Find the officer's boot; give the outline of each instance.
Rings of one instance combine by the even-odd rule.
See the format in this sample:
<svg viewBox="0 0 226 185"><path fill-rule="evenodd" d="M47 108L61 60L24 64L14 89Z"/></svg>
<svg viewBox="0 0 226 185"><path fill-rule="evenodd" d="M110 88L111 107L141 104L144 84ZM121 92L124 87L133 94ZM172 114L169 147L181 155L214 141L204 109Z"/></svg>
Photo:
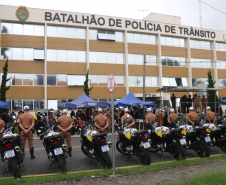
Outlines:
<svg viewBox="0 0 226 185"><path fill-rule="evenodd" d="M34 159L35 158L34 153L34 148L30 148L31 159Z"/></svg>
<svg viewBox="0 0 226 185"><path fill-rule="evenodd" d="M72 153L72 148L68 148L68 151L69 157L72 157L71 151Z"/></svg>

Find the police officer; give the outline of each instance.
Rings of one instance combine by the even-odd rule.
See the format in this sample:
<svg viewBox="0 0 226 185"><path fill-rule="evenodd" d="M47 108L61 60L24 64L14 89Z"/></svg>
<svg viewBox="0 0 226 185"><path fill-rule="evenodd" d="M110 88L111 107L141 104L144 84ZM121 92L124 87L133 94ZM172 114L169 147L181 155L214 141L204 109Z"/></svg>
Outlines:
<svg viewBox="0 0 226 185"><path fill-rule="evenodd" d="M147 115L145 116L145 120L146 124L148 124L154 122L155 122L156 116L156 115L152 113L152 109L151 108L147 108L146 111L147 111Z"/></svg>
<svg viewBox="0 0 226 185"><path fill-rule="evenodd" d="M30 151L31 159L33 159L35 158L34 154L33 137L32 129L34 126L34 120L33 115L29 114L29 106L24 106L24 114L22 114L19 118L19 126L22 130L20 135L22 139L23 145L22 143L22 147L23 155L25 155L24 148L25 150L26 139L28 139L29 147Z"/></svg>
<svg viewBox="0 0 226 185"><path fill-rule="evenodd" d="M158 121L157 126L162 126L163 122L164 114L164 110L159 109L159 110L157 114Z"/></svg>
<svg viewBox="0 0 226 185"><path fill-rule="evenodd" d="M173 124L176 120L177 122L178 116L178 115L174 113L174 109L170 109L170 115L169 113L168 119L169 127L172 127L172 122Z"/></svg>
<svg viewBox="0 0 226 185"><path fill-rule="evenodd" d="M121 124L124 124L130 122L127 126L128 127L130 127L135 124L134 118L130 115L129 114L129 109L127 108L125 108L124 111L125 114L122 116L121 120Z"/></svg>
<svg viewBox="0 0 226 185"><path fill-rule="evenodd" d="M98 114L99 115L95 116L94 120L95 122L95 126L97 130L98 133L106 132L107 127L108 129L109 123L107 118L104 114L103 116L103 112L102 108L98 108Z"/></svg>
<svg viewBox="0 0 226 185"><path fill-rule="evenodd" d="M189 125L192 125L194 128L195 120L196 122L199 118L198 114L194 112L194 108L192 107L190 107L189 110L189 114L187 116L187 120Z"/></svg>
<svg viewBox="0 0 226 185"><path fill-rule="evenodd" d="M207 111L206 117L206 121L207 123L211 123L214 124L216 120L215 113L211 111L211 107L208 106L207 109L208 113Z"/></svg>
<svg viewBox="0 0 226 185"><path fill-rule="evenodd" d="M72 156L71 151L72 153L71 137L71 133L69 131L72 127L73 126L73 122L71 118L67 116L67 110L65 109L63 109L63 116L59 117L57 121L61 123L57 126L60 130L60 133L63 138L65 139L68 146L68 152L70 158Z"/></svg>

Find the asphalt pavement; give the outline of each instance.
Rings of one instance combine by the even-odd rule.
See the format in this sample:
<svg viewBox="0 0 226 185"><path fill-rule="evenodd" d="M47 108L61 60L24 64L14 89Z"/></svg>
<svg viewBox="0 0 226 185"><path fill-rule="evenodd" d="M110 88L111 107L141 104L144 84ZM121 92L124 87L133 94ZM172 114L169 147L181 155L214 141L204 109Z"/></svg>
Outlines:
<svg viewBox="0 0 226 185"><path fill-rule="evenodd" d="M27 175L48 174L53 173L57 173L57 169L52 166L49 170L48 168L51 163L48 159L44 148L41 140L34 140L35 153L34 153L36 158L32 160L28 149L28 141L26 144L25 159L21 168L21 176ZM91 163L92 160L84 155L81 150L80 138L72 138L72 145L73 146L72 153L72 157L67 157L67 163L66 167L68 172L73 171L81 171L88 170L101 169L104 167L95 160ZM137 165L141 165L140 160L133 155L128 161L128 156L121 155L115 148L115 155L116 167L120 167ZM162 156L159 151L158 153L151 153L152 163L154 163L175 160L169 153L163 153ZM7 164L0 161L0 178L10 176L12 175L8 172L4 172L7 166ZM187 150L187 158L191 158L198 157L197 153L192 150ZM216 147L211 147L211 155L218 154L222 153L220 149ZM109 152L111 159L112 157L112 147ZM112 138L110 135L107 140L112 142Z"/></svg>

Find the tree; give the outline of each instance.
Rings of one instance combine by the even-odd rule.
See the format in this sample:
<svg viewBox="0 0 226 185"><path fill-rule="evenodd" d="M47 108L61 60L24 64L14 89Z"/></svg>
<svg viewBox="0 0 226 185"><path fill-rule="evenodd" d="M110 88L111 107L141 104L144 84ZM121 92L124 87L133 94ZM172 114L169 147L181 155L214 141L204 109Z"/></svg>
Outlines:
<svg viewBox="0 0 226 185"><path fill-rule="evenodd" d="M209 107L214 108L215 106L215 99L216 101L216 107L219 107L219 99L216 93L216 91L207 91L208 106L211 106ZM208 84L207 88L215 88L215 84L216 82L212 77L210 68L207 74L208 76L208 81L207 79ZM215 98L213 97L216 96Z"/></svg>
<svg viewBox="0 0 226 185"><path fill-rule="evenodd" d="M84 83L84 91L87 96L90 97L90 91L92 90L93 86L89 88L89 84L88 86L89 80L89 69L87 70L86 79Z"/></svg>

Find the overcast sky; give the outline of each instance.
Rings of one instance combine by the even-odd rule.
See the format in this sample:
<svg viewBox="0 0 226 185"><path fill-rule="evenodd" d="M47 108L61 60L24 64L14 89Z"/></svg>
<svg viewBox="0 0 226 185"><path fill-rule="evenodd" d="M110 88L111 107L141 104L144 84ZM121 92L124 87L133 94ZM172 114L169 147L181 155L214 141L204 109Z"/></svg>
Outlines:
<svg viewBox="0 0 226 185"><path fill-rule="evenodd" d="M85 13L96 14L129 18L142 19L143 17L143 12L137 10L149 10L144 12L144 16L145 16L152 12L171 15L180 16L182 21L182 25L197 27L200 27L199 18L199 11L198 0L110 0L46 0L0 0L0 4L19 6L22 5L28 7L47 9L60 10ZM202 22L203 28L218 30L226 30L226 14L221 13L213 9L202 3L201 2L202 18ZM226 0L201 0L206 3L207 3L216 8L226 13Z"/></svg>

